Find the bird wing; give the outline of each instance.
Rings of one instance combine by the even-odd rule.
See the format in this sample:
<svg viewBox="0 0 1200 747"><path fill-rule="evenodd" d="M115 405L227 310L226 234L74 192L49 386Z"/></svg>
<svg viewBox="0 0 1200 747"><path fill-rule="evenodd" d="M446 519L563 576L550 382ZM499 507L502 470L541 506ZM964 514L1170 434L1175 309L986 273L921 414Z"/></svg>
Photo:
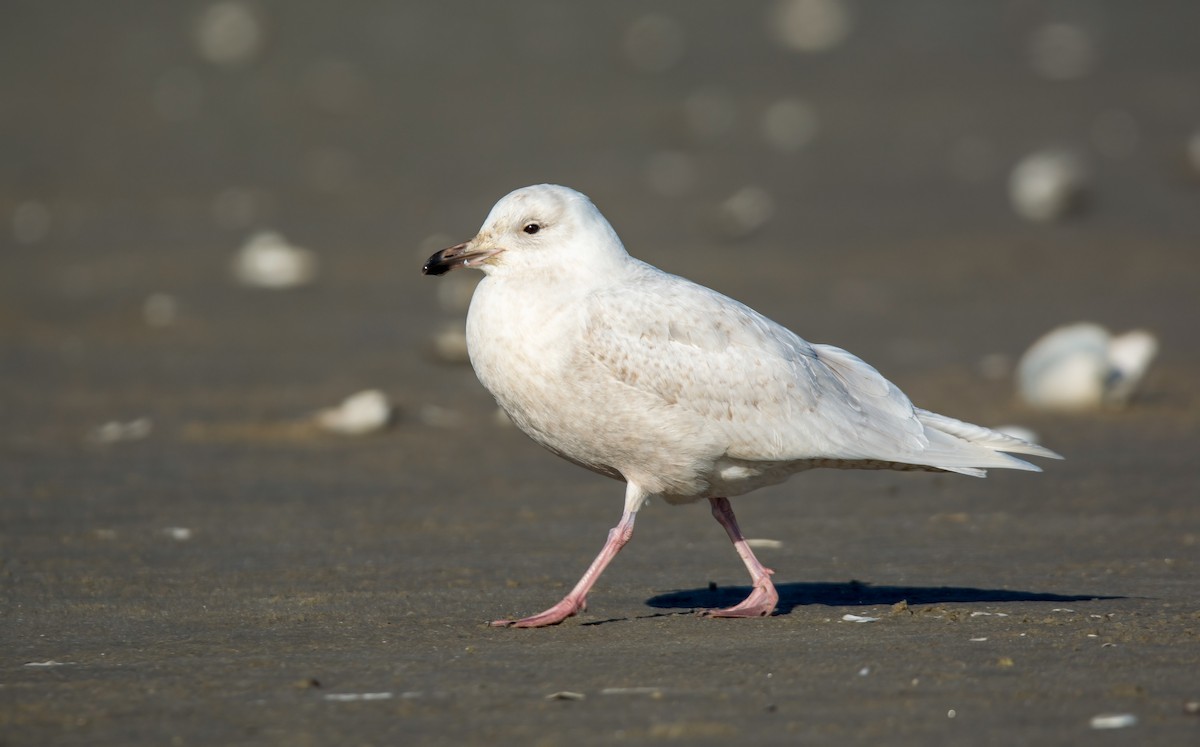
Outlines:
<svg viewBox="0 0 1200 747"><path fill-rule="evenodd" d="M867 363L837 347L812 344L742 304L709 289L657 271L628 284L595 292L586 301L582 354L614 381L652 395L663 405L686 410L700 419L708 435L719 435L729 457L754 461L786 461L806 459L884 460L928 464L928 460L910 461L929 448L929 439L908 398Z"/></svg>

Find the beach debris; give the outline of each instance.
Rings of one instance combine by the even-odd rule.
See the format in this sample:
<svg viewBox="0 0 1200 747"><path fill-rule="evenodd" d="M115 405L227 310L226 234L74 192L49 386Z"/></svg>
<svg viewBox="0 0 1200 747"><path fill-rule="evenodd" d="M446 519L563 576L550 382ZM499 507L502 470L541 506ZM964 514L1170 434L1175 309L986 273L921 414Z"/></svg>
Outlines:
<svg viewBox="0 0 1200 747"><path fill-rule="evenodd" d="M759 229L769 221L774 214L775 202L770 193L758 186L744 186L726 199L718 208L716 217L721 233L731 239L742 238Z"/></svg>
<svg viewBox="0 0 1200 747"><path fill-rule="evenodd" d="M559 691L545 696L545 700L560 700L577 701L584 700L586 696L582 693L567 691Z"/></svg>
<svg viewBox="0 0 1200 747"><path fill-rule="evenodd" d="M1122 713L1120 714L1102 714L1092 717L1090 721L1090 725L1092 729L1114 729L1125 728L1134 726L1138 723L1138 719L1136 715L1128 713Z"/></svg>
<svg viewBox="0 0 1200 747"><path fill-rule="evenodd" d="M194 41L200 56L208 62L219 66L234 67L246 64L258 55L262 45L262 25L258 16L249 4L236 0L223 0L208 5L197 18L194 29Z"/></svg>
<svg viewBox="0 0 1200 747"><path fill-rule="evenodd" d="M600 690L600 695L646 695L655 698L660 698L663 694L663 688L655 686L635 686L631 687L606 687Z"/></svg>
<svg viewBox="0 0 1200 747"><path fill-rule="evenodd" d="M325 430L344 435L362 435L382 430L391 422L394 410L386 395L381 390L371 389L358 392L348 397L338 406L318 411L314 417L316 423Z"/></svg>
<svg viewBox="0 0 1200 747"><path fill-rule="evenodd" d="M274 289L284 289L308 284L316 278L318 266L316 254L310 250L291 245L281 234L271 231L262 231L252 235L235 256L232 265L233 274L238 281L246 286Z"/></svg>
<svg viewBox="0 0 1200 747"><path fill-rule="evenodd" d="M361 693L329 693L324 695L324 700L338 702L374 701L387 700L394 698L394 693L390 692L365 692Z"/></svg>
<svg viewBox="0 0 1200 747"><path fill-rule="evenodd" d="M1084 204L1090 180L1089 168L1083 157L1072 150L1053 148L1036 151L1022 158L1014 167L1010 175L1009 184L1010 200L1016 212L1023 218L1033 222L1046 223L1060 220L1080 210Z"/></svg>
<svg viewBox="0 0 1200 747"><path fill-rule="evenodd" d="M756 538L752 539L747 539L746 542L751 548L758 549L779 549L783 547L784 543L780 540L761 538Z"/></svg>
<svg viewBox="0 0 1200 747"><path fill-rule="evenodd" d="M1128 401L1157 353L1158 343L1154 335L1144 330L1135 330L1116 337L1100 324L1084 322L1062 326L1052 330L1034 343L1021 359L1017 368L1017 384L1020 395L1028 403L1036 407L1048 409L1088 409L1107 404L1119 405Z"/></svg>
<svg viewBox="0 0 1200 747"><path fill-rule="evenodd" d="M859 623L867 623L879 621L882 618L876 617L862 616L851 614L844 614L841 619L843 621Z"/></svg>
<svg viewBox="0 0 1200 747"><path fill-rule="evenodd" d="M88 441L100 444L109 444L127 441L134 441L146 438L152 431L152 421L146 416L128 421L109 421L94 429L88 436Z"/></svg>
<svg viewBox="0 0 1200 747"><path fill-rule="evenodd" d="M46 668L62 666L73 664L73 662L62 662L55 660L45 660L47 661L35 662L27 662L22 665L26 667L37 668Z"/></svg>
<svg viewBox="0 0 1200 747"><path fill-rule="evenodd" d="M829 51L843 43L852 30L852 18L846 3L841 0L779 0L768 12L768 30L778 43L790 50L807 53L817 53Z"/></svg>
<svg viewBox="0 0 1200 747"><path fill-rule="evenodd" d="M193 531L189 528L183 527L167 527L162 530L163 534L176 541L186 541L191 539L193 535Z"/></svg>

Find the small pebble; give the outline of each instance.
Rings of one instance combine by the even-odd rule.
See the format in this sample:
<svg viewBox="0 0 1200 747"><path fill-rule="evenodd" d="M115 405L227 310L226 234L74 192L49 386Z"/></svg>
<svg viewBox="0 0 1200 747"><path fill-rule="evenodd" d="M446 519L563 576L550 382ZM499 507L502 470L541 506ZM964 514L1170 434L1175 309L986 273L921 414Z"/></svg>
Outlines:
<svg viewBox="0 0 1200 747"><path fill-rule="evenodd" d="M760 538L756 538L752 539L747 539L746 542L751 548L758 549L779 549L783 547L784 543L779 540Z"/></svg>
<svg viewBox="0 0 1200 747"><path fill-rule="evenodd" d="M366 692L362 693L329 693L324 695L324 699L328 701L340 702L373 701L388 700L394 697L393 692Z"/></svg>
<svg viewBox="0 0 1200 747"><path fill-rule="evenodd" d="M233 274L238 281L246 286L274 289L282 289L304 285L313 281L317 274L317 257L312 251L291 245L279 233L264 231L252 235L235 257L232 264Z"/></svg>
<svg viewBox="0 0 1200 747"><path fill-rule="evenodd" d="M1010 200L1017 214L1029 221L1044 223L1060 220L1080 210L1083 205L1090 179L1089 170L1083 158L1074 152L1056 149L1035 152L1023 158L1014 166L1009 179Z"/></svg>
<svg viewBox="0 0 1200 747"><path fill-rule="evenodd" d="M717 215L720 230L727 238L741 238L750 234L759 229L772 218L775 208L774 199L765 189L755 186L747 186L740 189L724 201L718 208Z"/></svg>
<svg viewBox="0 0 1200 747"><path fill-rule="evenodd" d="M1125 728L1134 726L1138 723L1138 719L1136 715L1127 713L1121 714L1103 714L1092 717L1090 721L1091 728L1096 729L1114 729Z"/></svg>
<svg viewBox="0 0 1200 747"><path fill-rule="evenodd" d="M608 687L601 689L600 695L647 695L653 698L658 698L662 696L663 692L662 688L651 686L646 686L642 687Z"/></svg>
<svg viewBox="0 0 1200 747"><path fill-rule="evenodd" d="M777 0L768 15L768 29L778 42L787 49L800 52L813 53L826 52L842 44L848 36L852 27L852 18L844 0Z"/></svg>
<svg viewBox="0 0 1200 747"><path fill-rule="evenodd" d="M259 52L262 42L262 30L259 18L247 3L236 0L223 0L211 4L202 11L196 22L194 33L195 43L198 51L205 60L213 64L231 67L242 65L252 60Z"/></svg>
<svg viewBox="0 0 1200 747"><path fill-rule="evenodd" d="M391 421L394 410L386 395L381 391L372 389L359 392L345 399L339 406L319 411L314 417L318 425L328 431L344 435L363 435L384 429Z"/></svg>
<svg viewBox="0 0 1200 747"><path fill-rule="evenodd" d="M163 530L163 533L170 538L177 541L186 541L191 539L193 534L192 530L190 528L182 527L168 527Z"/></svg>
<svg viewBox="0 0 1200 747"><path fill-rule="evenodd" d="M152 423L150 419L144 417L129 421L112 421L105 423L94 430L89 435L88 440L94 443L105 444L110 444L119 442L141 440L149 436L152 430Z"/></svg>

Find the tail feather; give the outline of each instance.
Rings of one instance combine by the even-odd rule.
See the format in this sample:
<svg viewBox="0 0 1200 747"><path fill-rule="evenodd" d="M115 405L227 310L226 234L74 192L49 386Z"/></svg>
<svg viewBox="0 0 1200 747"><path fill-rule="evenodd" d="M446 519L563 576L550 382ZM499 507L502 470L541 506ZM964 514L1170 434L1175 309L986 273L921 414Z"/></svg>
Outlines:
<svg viewBox="0 0 1200 747"><path fill-rule="evenodd" d="M926 428L926 434L930 439L931 451L938 452L937 468L973 476L985 477L987 468L1002 468L1041 471L1039 467L1022 459L1012 456L1008 452L1054 459L1063 459L1061 455L1040 445L980 426L917 408L915 412L918 419Z"/></svg>

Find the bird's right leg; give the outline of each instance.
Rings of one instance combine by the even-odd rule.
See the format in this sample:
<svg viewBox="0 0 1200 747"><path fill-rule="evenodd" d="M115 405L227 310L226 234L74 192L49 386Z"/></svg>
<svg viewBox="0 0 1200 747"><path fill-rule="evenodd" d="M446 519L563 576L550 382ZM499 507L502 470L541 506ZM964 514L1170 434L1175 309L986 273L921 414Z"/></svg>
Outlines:
<svg viewBox="0 0 1200 747"><path fill-rule="evenodd" d="M728 499L723 497L710 498L713 517L723 526L751 575L754 587L747 599L730 608L705 610L700 614L710 617L753 617L768 616L772 614L778 601L778 594L770 578L773 571L765 567L758 561L741 532Z"/></svg>
<svg viewBox="0 0 1200 747"><path fill-rule="evenodd" d="M631 537L637 512L650 495L630 482L627 486L625 508L621 521L609 533L605 545L570 593L554 606L538 614L517 620L495 620L489 624L494 627L513 627L528 628L554 625L586 609L586 596L602 572Z"/></svg>

